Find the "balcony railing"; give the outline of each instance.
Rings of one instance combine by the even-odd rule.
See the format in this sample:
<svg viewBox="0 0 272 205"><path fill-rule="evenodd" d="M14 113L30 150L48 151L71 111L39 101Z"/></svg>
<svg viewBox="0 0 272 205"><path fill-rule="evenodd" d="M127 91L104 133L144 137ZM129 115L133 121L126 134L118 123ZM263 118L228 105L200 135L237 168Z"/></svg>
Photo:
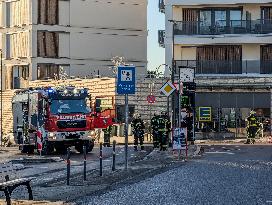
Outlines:
<svg viewBox="0 0 272 205"><path fill-rule="evenodd" d="M165 47L164 41L165 37L165 30L159 30L158 33L158 42L160 46L161 47Z"/></svg>
<svg viewBox="0 0 272 205"><path fill-rule="evenodd" d="M252 74L272 74L272 60L267 60L263 61L257 60L240 60L242 61L236 60L176 60L176 67L180 66L185 67L191 67L195 68L196 75L197 74Z"/></svg>
<svg viewBox="0 0 272 205"><path fill-rule="evenodd" d="M174 34L177 35L209 35L232 34L263 34L272 33L272 20L233 20L229 21L218 21L214 23L216 24L211 24L207 22L199 21L179 21L174 24Z"/></svg>
<svg viewBox="0 0 272 205"><path fill-rule="evenodd" d="M164 0L159 0L159 11L163 13L165 12L165 5Z"/></svg>

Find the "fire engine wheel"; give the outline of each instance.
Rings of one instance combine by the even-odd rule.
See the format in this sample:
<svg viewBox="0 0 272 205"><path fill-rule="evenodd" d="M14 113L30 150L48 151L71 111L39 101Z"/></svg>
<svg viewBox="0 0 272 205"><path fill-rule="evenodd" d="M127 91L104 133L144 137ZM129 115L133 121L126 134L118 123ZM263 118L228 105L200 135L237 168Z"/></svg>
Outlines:
<svg viewBox="0 0 272 205"><path fill-rule="evenodd" d="M86 148L86 151L87 153L92 151L93 147L89 141L83 143L81 143L75 146L75 148L78 152L83 153L83 147L85 144Z"/></svg>
<svg viewBox="0 0 272 205"><path fill-rule="evenodd" d="M44 155L48 155L52 154L54 150L54 146L52 145L53 144L47 141L45 141L43 142L42 151L43 156Z"/></svg>
<svg viewBox="0 0 272 205"><path fill-rule="evenodd" d="M66 154L67 150L67 147L61 143L57 143L59 144L55 144L56 153L59 154Z"/></svg>

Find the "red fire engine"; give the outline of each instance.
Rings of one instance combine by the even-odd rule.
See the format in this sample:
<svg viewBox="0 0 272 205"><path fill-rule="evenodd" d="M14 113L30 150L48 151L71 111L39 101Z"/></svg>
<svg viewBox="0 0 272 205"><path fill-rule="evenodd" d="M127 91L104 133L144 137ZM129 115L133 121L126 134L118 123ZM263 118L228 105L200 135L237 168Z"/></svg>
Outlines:
<svg viewBox="0 0 272 205"><path fill-rule="evenodd" d="M20 145L22 152L33 153L34 149L38 147L38 143L42 143L42 148L41 152L45 154L50 154L55 150L59 153L65 153L68 146L75 146L76 151L83 152L83 146L86 146L88 153L94 148L94 139L90 135L95 128L105 128L113 124L112 115L105 116L91 110L88 104L90 99L87 88L79 89L72 86L63 87L53 88L51 87L30 89L17 91L16 95L13 98L13 104L14 134L16 142ZM37 132L42 134L42 140L37 139Z"/></svg>

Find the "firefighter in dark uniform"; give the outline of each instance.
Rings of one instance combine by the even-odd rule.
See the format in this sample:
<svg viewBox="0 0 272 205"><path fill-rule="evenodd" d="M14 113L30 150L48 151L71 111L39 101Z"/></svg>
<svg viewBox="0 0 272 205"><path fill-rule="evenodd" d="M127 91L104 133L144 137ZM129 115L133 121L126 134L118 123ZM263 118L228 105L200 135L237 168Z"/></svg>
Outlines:
<svg viewBox="0 0 272 205"><path fill-rule="evenodd" d="M159 126L159 115L158 115L155 113L153 118L151 120L151 124L153 139L153 145L154 149L157 148L159 148L159 130L158 132Z"/></svg>
<svg viewBox="0 0 272 205"><path fill-rule="evenodd" d="M133 119L132 122L132 126L134 138L134 150L137 151L138 149L138 144L140 141L141 150L145 149L144 148L143 144L144 138L144 130L145 128L143 120L141 118L140 114L135 114Z"/></svg>
<svg viewBox="0 0 272 205"><path fill-rule="evenodd" d="M104 141L103 146L105 147L108 146L106 147L111 147L110 144L110 138L112 127L113 126L109 126L105 129L103 129L104 135Z"/></svg>
<svg viewBox="0 0 272 205"><path fill-rule="evenodd" d="M165 151L167 150L167 146L169 139L169 134L171 130L171 123L169 118L166 112L162 112L159 118L158 117L159 127L159 137L160 147L160 151Z"/></svg>
<svg viewBox="0 0 272 205"><path fill-rule="evenodd" d="M250 114L250 116L246 119L247 123L247 140L246 144L250 144L250 143L254 144L255 142L255 138L260 127L260 125L257 118L256 113L255 111L251 111Z"/></svg>

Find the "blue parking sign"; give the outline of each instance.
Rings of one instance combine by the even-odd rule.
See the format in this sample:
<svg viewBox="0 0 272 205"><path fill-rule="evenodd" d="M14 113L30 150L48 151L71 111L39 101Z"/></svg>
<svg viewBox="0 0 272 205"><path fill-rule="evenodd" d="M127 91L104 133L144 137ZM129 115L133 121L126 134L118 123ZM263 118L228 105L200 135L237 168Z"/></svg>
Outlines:
<svg viewBox="0 0 272 205"><path fill-rule="evenodd" d="M119 66L118 68L118 72L117 89L117 94L135 94L135 81L136 83L135 76L135 67L133 66Z"/></svg>

